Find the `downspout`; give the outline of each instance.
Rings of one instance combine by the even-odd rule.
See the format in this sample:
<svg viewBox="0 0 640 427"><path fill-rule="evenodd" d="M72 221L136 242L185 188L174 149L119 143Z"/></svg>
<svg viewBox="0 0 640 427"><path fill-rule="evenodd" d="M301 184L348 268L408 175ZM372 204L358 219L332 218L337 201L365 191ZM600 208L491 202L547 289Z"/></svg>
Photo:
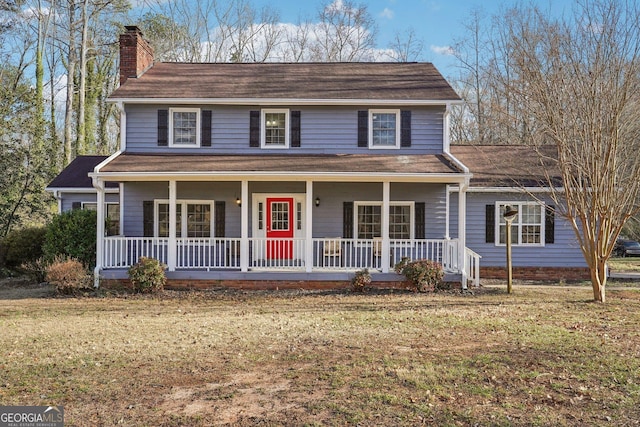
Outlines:
<svg viewBox="0 0 640 427"><path fill-rule="evenodd" d="M105 227L104 218L104 203L105 199L104 192L104 181L95 176L92 179L93 187L97 190L96 199L97 220L96 227L96 265L94 271L94 287L98 289L100 281L100 275L102 268L104 245L104 231Z"/></svg>

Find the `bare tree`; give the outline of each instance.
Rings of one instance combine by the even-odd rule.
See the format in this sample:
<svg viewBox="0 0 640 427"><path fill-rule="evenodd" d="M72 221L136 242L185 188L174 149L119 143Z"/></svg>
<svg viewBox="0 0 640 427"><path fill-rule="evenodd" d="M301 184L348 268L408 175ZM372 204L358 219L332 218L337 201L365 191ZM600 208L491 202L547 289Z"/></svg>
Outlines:
<svg viewBox="0 0 640 427"><path fill-rule="evenodd" d="M424 43L417 35L415 29L410 27L403 32L396 32L392 41L389 46L390 51L389 55L394 62L405 62L416 61L423 55Z"/></svg>
<svg viewBox="0 0 640 427"><path fill-rule="evenodd" d="M375 46L375 38L377 30L374 22L365 5L356 6L352 1L335 0L334 2L322 6L318 15L319 22L314 27L315 40L311 47L312 60L330 62L352 62L372 59L372 51Z"/></svg>
<svg viewBox="0 0 640 427"><path fill-rule="evenodd" d="M625 222L638 211L638 197L640 193L640 73L640 11L635 3L610 0L593 0L581 3L572 19L554 20L536 9L514 10L503 27L509 40L511 84L505 86L524 114L532 118L536 128L528 135L528 142L537 146L553 143L558 151L557 167L562 178L562 190L553 185L553 177L549 174L549 184L559 211L572 225L591 274L594 300L605 303L606 266L617 238Z"/></svg>

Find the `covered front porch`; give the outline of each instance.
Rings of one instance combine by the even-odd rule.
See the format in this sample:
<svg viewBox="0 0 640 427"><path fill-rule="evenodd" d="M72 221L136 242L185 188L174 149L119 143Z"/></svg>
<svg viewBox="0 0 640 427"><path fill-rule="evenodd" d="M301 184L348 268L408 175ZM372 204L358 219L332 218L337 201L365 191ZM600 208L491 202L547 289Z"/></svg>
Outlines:
<svg viewBox="0 0 640 427"><path fill-rule="evenodd" d="M175 246L170 246L168 238L123 237L104 237L102 266L104 270L128 268L141 257L155 258L166 264L169 271L186 270L208 272L282 272L327 273L350 272L367 269L373 272L387 273L393 270L394 265L403 258L415 259L429 259L439 262L451 277L461 274L463 263L466 279L477 285L479 278L479 256L467 248L464 253L465 261L461 263L459 257L459 241L455 239L426 239L406 240L374 239L312 238L310 248L305 239L282 239L250 238L245 242L240 238L176 238ZM383 247L387 246L388 258L383 258ZM222 274L217 277L238 277L233 274ZM243 258L243 247L248 248L247 258Z"/></svg>
<svg viewBox="0 0 640 427"><path fill-rule="evenodd" d="M464 209L457 210L458 239L449 238L449 184L464 188L469 177L434 156L419 156L426 170L440 167L438 172L355 172L331 170L334 157L288 158L287 165L295 169L295 160L323 160L326 170L297 172L220 170L215 171L165 172L163 168L174 167L176 160L153 157L124 155L104 162L92 175L98 196L98 214L96 286L101 278L126 278L126 269L141 257L153 257L167 265L168 277L187 277L195 279L233 280L238 278L260 280L269 277L286 277L291 280L343 280L358 270L367 269L374 274L401 280L393 271L394 265L402 259L429 259L441 263L450 280L466 285L468 280L478 283L479 256L465 247ZM120 236L104 235L104 182L120 182L121 201ZM213 158L204 166L200 158L189 166L204 168L213 165ZM464 206L466 193L458 192L458 206ZM406 155L386 161L407 163ZM147 166L140 172L133 160ZM215 166L219 169L224 165L217 156Z"/></svg>

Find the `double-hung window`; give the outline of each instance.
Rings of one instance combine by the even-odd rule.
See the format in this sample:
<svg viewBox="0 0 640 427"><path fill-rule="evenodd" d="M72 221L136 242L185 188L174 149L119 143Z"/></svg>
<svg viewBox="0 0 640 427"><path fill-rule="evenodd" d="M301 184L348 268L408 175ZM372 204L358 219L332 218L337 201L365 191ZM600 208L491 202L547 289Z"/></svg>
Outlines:
<svg viewBox="0 0 640 427"><path fill-rule="evenodd" d="M200 136L200 110L192 108L172 108L169 112L169 133L170 131L169 145L176 147L188 147L199 146Z"/></svg>
<svg viewBox="0 0 640 427"><path fill-rule="evenodd" d="M507 224L504 215L507 206L510 206L519 212L512 221L511 230L511 242L513 245L532 246L540 246L544 245L544 237L545 233L544 229L545 223L544 206L536 202L497 202L498 214L496 220L498 223L498 232L496 245L506 245L506 230Z"/></svg>
<svg viewBox="0 0 640 427"><path fill-rule="evenodd" d="M381 148L385 149L392 148L400 148L400 110L390 109L392 110L369 110L369 148Z"/></svg>
<svg viewBox="0 0 640 427"><path fill-rule="evenodd" d="M115 236L120 234L120 207L119 203L108 202L104 204L105 210L105 232L106 236ZM82 202L82 209L89 210L97 211L97 203L93 202Z"/></svg>
<svg viewBox="0 0 640 427"><path fill-rule="evenodd" d="M211 237L213 226L213 201L178 201L176 207L176 237ZM167 200L156 201L156 235L159 237L169 237L169 205Z"/></svg>
<svg viewBox="0 0 640 427"><path fill-rule="evenodd" d="M359 239L370 239L382 237L382 203L378 202L355 202L356 214L354 219L355 235ZM409 202L392 202L389 207L389 239L413 239L413 203Z"/></svg>
<svg viewBox="0 0 640 427"><path fill-rule="evenodd" d="M290 118L289 109L263 109L261 113L262 114L261 121L261 148L288 148L290 144L290 137L289 132L290 126L289 122Z"/></svg>

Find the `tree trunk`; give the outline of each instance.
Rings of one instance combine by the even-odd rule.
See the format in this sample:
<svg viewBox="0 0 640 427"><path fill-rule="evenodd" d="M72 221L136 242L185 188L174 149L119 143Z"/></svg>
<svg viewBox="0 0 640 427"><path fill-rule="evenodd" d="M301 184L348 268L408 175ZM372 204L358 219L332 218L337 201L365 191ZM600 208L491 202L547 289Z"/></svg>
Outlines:
<svg viewBox="0 0 640 427"><path fill-rule="evenodd" d="M75 48L75 15L73 2L70 1L68 14L69 16L69 30L67 65L67 78L66 87L65 118L64 122L65 130L64 152L65 162L64 167L72 161L76 154L74 148L75 144L72 143L73 133L73 128L72 124L73 120L73 104L75 85L74 86L76 61Z"/></svg>
<svg viewBox="0 0 640 427"><path fill-rule="evenodd" d="M82 32L80 46L80 65L79 78L78 101L78 111L77 118L78 122L77 129L77 148L76 152L79 154L87 154L86 139L86 125L85 108L87 61L87 50L88 28L89 24L88 19L89 16L87 12L88 4L88 0L84 0L82 5L81 18Z"/></svg>
<svg viewBox="0 0 640 427"><path fill-rule="evenodd" d="M605 293L605 289L607 278L606 263L596 260L593 267L590 269L591 273L591 278L594 301L601 303L606 303Z"/></svg>

